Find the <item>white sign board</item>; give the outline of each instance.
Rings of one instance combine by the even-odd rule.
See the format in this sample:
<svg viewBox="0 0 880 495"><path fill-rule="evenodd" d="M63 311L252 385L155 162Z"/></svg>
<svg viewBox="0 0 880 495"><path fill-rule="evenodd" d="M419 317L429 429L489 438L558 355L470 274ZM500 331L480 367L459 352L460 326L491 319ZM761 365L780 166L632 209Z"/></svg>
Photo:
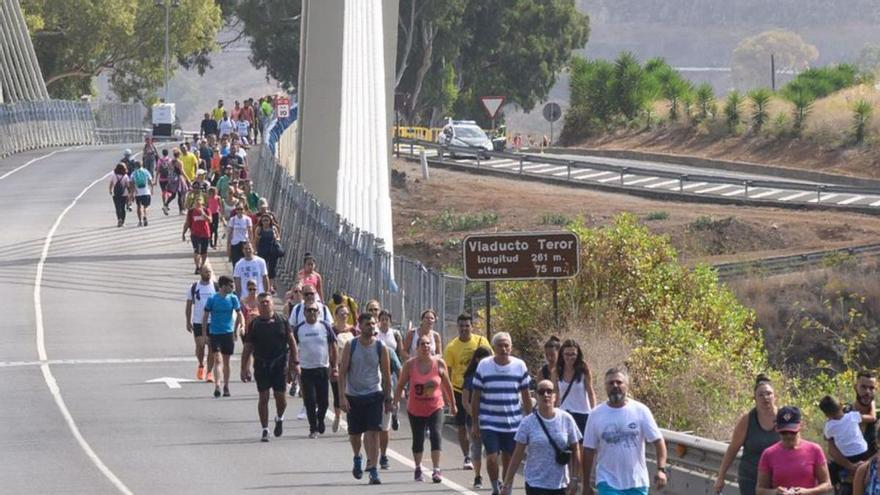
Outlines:
<svg viewBox="0 0 880 495"><path fill-rule="evenodd" d="M480 99L483 106L487 114L490 119L494 119L496 116L502 105L505 100L505 96L484 96L480 98Z"/></svg>
<svg viewBox="0 0 880 495"><path fill-rule="evenodd" d="M290 100L287 98L278 98L276 105L276 117L280 119L288 118L290 114Z"/></svg>
<svg viewBox="0 0 880 495"><path fill-rule="evenodd" d="M173 124L175 120L175 104L171 103L160 103L158 104L154 104L152 108L152 124Z"/></svg>

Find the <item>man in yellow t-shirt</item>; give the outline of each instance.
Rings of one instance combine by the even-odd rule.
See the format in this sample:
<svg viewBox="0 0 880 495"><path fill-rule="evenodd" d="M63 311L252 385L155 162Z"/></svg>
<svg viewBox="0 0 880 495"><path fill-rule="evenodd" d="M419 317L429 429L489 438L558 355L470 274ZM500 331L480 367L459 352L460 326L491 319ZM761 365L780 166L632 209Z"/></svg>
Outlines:
<svg viewBox="0 0 880 495"><path fill-rule="evenodd" d="M198 168L198 157L193 153L188 150L188 145L185 143L180 146L181 153L180 160L182 164L184 175L190 183L196 178L196 172Z"/></svg>
<svg viewBox="0 0 880 495"><path fill-rule="evenodd" d="M467 314L462 314L457 319L459 336L448 343L443 353L443 358L446 363L453 389L456 406L458 410L455 420L457 428L459 444L465 457L465 469L474 469L469 457L470 447L466 424L467 413L462 403L462 389L464 382L464 374L476 349L482 346L492 352L491 344L484 336L472 333L472 317Z"/></svg>
<svg viewBox="0 0 880 495"><path fill-rule="evenodd" d="M212 110L212 115L213 119L218 123L223 119L223 113L225 112L224 103L222 99L218 101L217 107Z"/></svg>

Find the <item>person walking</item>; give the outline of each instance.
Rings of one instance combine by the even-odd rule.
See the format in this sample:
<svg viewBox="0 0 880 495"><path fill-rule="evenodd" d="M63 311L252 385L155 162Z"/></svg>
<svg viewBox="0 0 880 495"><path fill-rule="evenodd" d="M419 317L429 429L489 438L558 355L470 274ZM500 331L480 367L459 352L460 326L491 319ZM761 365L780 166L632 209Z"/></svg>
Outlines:
<svg viewBox="0 0 880 495"><path fill-rule="evenodd" d="M448 366L456 407L455 423L457 430L459 446L464 457L463 470L470 470L475 469L470 454L470 442L466 424L467 412L462 400L462 392L464 381L464 374L476 349L482 347L491 350L491 344L484 336L473 333L472 317L468 314L463 313L457 317L458 337L449 342L443 352L444 360Z"/></svg>
<svg viewBox="0 0 880 495"><path fill-rule="evenodd" d="M214 365L213 374L215 378L214 398L221 397L220 385L221 379L223 383L222 395L226 397L230 396L229 386L230 376L230 359L243 322L239 298L233 292L235 283L229 276L221 276L218 281L219 291L206 301L202 322L202 328L208 328L210 350L214 355Z"/></svg>
<svg viewBox="0 0 880 495"><path fill-rule="evenodd" d="M211 247L216 249L218 240L219 230L221 222L225 225L226 222L221 213L223 207L216 187L209 187L206 205L207 211L211 218Z"/></svg>
<svg viewBox="0 0 880 495"><path fill-rule="evenodd" d="M151 198L155 185L153 176L151 172L142 166L141 162L135 161L134 164L135 169L131 176L132 188L134 192L134 198L137 210L138 226L142 226L146 227L148 224L147 212L151 202Z"/></svg>
<svg viewBox="0 0 880 495"><path fill-rule="evenodd" d="M127 166L123 163L118 163L115 168L109 183L109 193L113 200L117 221L117 227L123 227L125 222L126 213L126 209L130 200L130 195L132 190L130 178L127 173Z"/></svg>
<svg viewBox="0 0 880 495"><path fill-rule="evenodd" d="M233 269L240 259L244 257L244 246L250 243L251 239L252 225L252 221L250 217L244 214L244 206L240 202L235 206L234 215L229 220L228 224L227 243L227 254L232 265Z"/></svg>
<svg viewBox="0 0 880 495"><path fill-rule="evenodd" d="M873 440L876 428L876 413L874 401L877 380L875 374L870 371L864 370L857 373L854 389L856 395L855 401L845 406L843 413L857 412L862 416L863 420L859 426L865 442L869 446L865 456L873 456L876 450ZM836 486L838 495L848 495L852 490L852 476L839 477L841 466L850 474L854 472L855 467L846 457L834 438L829 438L828 443L828 454L831 460L831 476L832 484Z"/></svg>
<svg viewBox="0 0 880 495"><path fill-rule="evenodd" d="M314 286L309 284L303 284L301 293L302 297L302 302L292 307L289 316L289 321L293 327L304 321L304 305L313 302L317 303L319 310L319 318L327 322L328 324L333 325L333 320L329 310L325 305L318 300L318 295Z"/></svg>
<svg viewBox="0 0 880 495"><path fill-rule="evenodd" d="M406 361L416 354L416 350L418 337L426 335L431 337L431 351L432 355L441 353L443 349L440 334L433 329L437 319L437 313L432 309L425 309L420 316L420 323L418 329L408 328L404 341L403 356Z"/></svg>
<svg viewBox="0 0 880 495"><path fill-rule="evenodd" d="M198 364L196 375L197 380L213 381L213 375L211 371L213 367L213 353L207 353L207 373L205 366L207 339L208 334L207 329L202 324L206 301L218 292L218 285L213 279L213 271L210 264L204 264L201 269L199 281L193 283L187 292L185 313L186 317L186 330L193 335L195 346L195 354Z"/></svg>
<svg viewBox="0 0 880 495"><path fill-rule="evenodd" d="M557 368L561 341L557 336L553 335L552 334L544 344L544 350L545 362L540 369L539 379L548 379L552 380L552 373L555 368Z"/></svg>
<svg viewBox="0 0 880 495"><path fill-rule="evenodd" d="M190 239L193 250L193 260L195 267L195 272L197 275L207 261L207 254L211 236L210 227L211 218L203 204L201 198L197 198L192 209L188 210L186 218L182 230L182 241L186 242L186 232L190 231Z"/></svg>
<svg viewBox="0 0 880 495"><path fill-rule="evenodd" d="M389 311L380 309L378 301L372 300L367 303L368 313L378 318L378 325L377 338L390 350L392 388L396 389L403 361L400 356L402 345L402 338L397 330L391 326L392 315ZM390 464L387 454L392 429L396 431L399 427L399 422L396 406L390 413L386 412L383 416L382 429L380 433L380 469L390 469ZM379 311L370 311L369 308L377 308Z"/></svg>
<svg viewBox="0 0 880 495"><path fill-rule="evenodd" d="M306 252L304 256L302 269L297 273L298 280L303 286L310 285L317 291L317 302L324 302L323 286L323 281L321 275L317 271L317 260L310 252Z"/></svg>
<svg viewBox="0 0 880 495"><path fill-rule="evenodd" d="M775 430L780 433L780 441L765 449L760 458L758 466L757 495L816 495L829 493L832 489L826 458L822 449L818 444L802 439L800 433L802 417L799 407L785 406L777 411Z"/></svg>
<svg viewBox="0 0 880 495"><path fill-rule="evenodd" d="M853 478L853 495L880 495L880 471L878 471L878 459L880 459L880 454L875 453L872 457L858 467ZM874 450L877 450L878 443L880 443L880 435L876 435L873 444Z"/></svg>
<svg viewBox="0 0 880 495"><path fill-rule="evenodd" d="M257 242L257 252L258 256L264 259L266 264L268 276L268 292L275 294L275 283L277 264L280 256L284 253L279 251L280 243L280 234L277 229L272 223L272 218L267 215L259 216L254 237Z"/></svg>
<svg viewBox="0 0 880 495"><path fill-rule="evenodd" d="M755 406L747 413L741 416L733 431L732 437L722 460L714 485L714 493L721 493L724 487L726 474L741 449L742 453L737 472L737 481L741 495L755 495L758 471L758 462L764 450L779 441L779 435L774 428L777 411L775 391L769 378L765 374L760 374L756 377L753 391Z"/></svg>
<svg viewBox="0 0 880 495"><path fill-rule="evenodd" d="M657 472L654 479L657 490L661 490L667 485L667 451L665 442L650 409L642 403L627 397L629 381L628 373L623 368L611 368L605 372L604 381L608 400L594 408L588 419L583 441L584 453L582 472L583 486L582 495L593 495L594 491L589 481L595 460L597 488L600 495L648 494L650 484L645 455L645 443L653 443L655 448Z"/></svg>
<svg viewBox="0 0 880 495"><path fill-rule="evenodd" d="M235 265L233 273L236 291L240 298L245 296L244 289L246 281L255 281L257 288L257 293L268 292L269 284L268 272L265 261L254 253L253 246L249 243L245 243L242 249L244 256Z"/></svg>
<svg viewBox="0 0 880 495"><path fill-rule="evenodd" d="M299 351L298 371L302 387L302 394L309 423L309 438L313 439L325 433L325 416L329 405L328 400L329 384L331 377L338 378L336 335L331 326L318 317L319 308L314 301L304 306L305 320L294 328L294 335Z"/></svg>
<svg viewBox="0 0 880 495"><path fill-rule="evenodd" d="M478 363L488 357L492 356L492 350L482 347L478 347L474 352L469 364L464 373L462 392L462 405L467 411L467 416L465 422L469 437L473 434L473 430L476 419L472 415L472 406L473 380ZM471 441L469 444L469 456L473 466L474 477L473 486L474 489L482 489L482 478L481 473L483 448L481 443L476 441Z"/></svg>
<svg viewBox="0 0 880 495"><path fill-rule="evenodd" d="M168 216L170 203L176 198L180 216L184 214L184 201L189 188L189 183L183 172L182 164L180 160L180 151L176 149L173 152L173 156L166 186L167 196L163 204L163 213Z"/></svg>
<svg viewBox="0 0 880 495"><path fill-rule="evenodd" d="M158 149L155 145L152 136L146 136L144 146L142 152L143 167L150 173L150 175L155 177L156 173L156 165L159 157L159 153Z"/></svg>
<svg viewBox="0 0 880 495"><path fill-rule="evenodd" d="M512 356L512 342L509 332L497 332L492 339L494 356L482 360L477 366L473 381L473 391L471 401L471 414L477 420L472 431L472 439L476 442L482 442L486 452L486 464L493 495L499 495L501 490L498 465L499 451L501 455L503 476L506 477L511 455L515 447L514 437L524 414L530 414L532 410L531 398L529 394L530 378L526 364L520 359Z"/></svg>
<svg viewBox="0 0 880 495"><path fill-rule="evenodd" d="M429 433L431 446L432 478L433 483L443 482L440 468L441 448L441 430L444 418L443 413L444 400L449 404L451 414L456 415L456 408L446 366L442 359L431 355L430 349L431 343L431 336L420 336L417 342L418 351L415 357L406 362L401 371L400 376L395 392L395 407L399 402L405 386L409 385L410 392L406 406L413 437L412 448L415 465L414 480L418 482L424 481L421 464L423 454L426 429Z"/></svg>
<svg viewBox="0 0 880 495"><path fill-rule="evenodd" d="M259 305L259 315L249 323L246 331L242 337L243 345L241 377L242 383L255 379L259 396L258 401L258 416L262 428L261 435L261 442L269 442L268 415L269 390L272 390L275 399L276 413L273 435L279 438L283 433L283 423L286 406L286 386L290 379L290 371L297 361L297 346L288 323L284 317L275 313L271 294L263 293L258 295ZM253 374L249 363L253 355Z"/></svg>
<svg viewBox="0 0 880 495"><path fill-rule="evenodd" d="M333 327L334 333L336 334L337 356L340 356L346 344L351 340L356 337L351 331L354 327L347 324L349 308L342 306L338 306L334 314L335 320ZM336 376L331 376L330 382L333 398L334 418L332 426L332 430L335 434L339 428L342 412L341 407L339 389L338 372Z"/></svg>
<svg viewBox="0 0 880 495"><path fill-rule="evenodd" d="M363 458L361 454L362 443L367 457L366 470L369 474L369 484L382 484L377 469L379 450L379 435L384 411L392 410L393 392L391 387L389 350L375 338L377 320L371 315L363 312L357 320L361 333L359 337L350 341L343 350L339 375L341 408L347 413L349 440L354 454L352 473L355 479L361 479L363 475Z"/></svg>
<svg viewBox="0 0 880 495"><path fill-rule="evenodd" d="M586 361L580 345L572 339L567 339L562 344L558 354L557 366L553 370L553 379L559 396L557 406L570 414L574 418L582 437L585 430L587 420L592 407L597 402L592 382L592 373Z"/></svg>
<svg viewBox="0 0 880 495"><path fill-rule="evenodd" d="M579 476L581 461L580 450L581 432L573 417L566 411L554 406L558 399L555 384L550 380L541 380L536 387L537 401L537 410L523 419L515 436L516 446L503 485L505 495L511 494L515 475L527 451L528 455L524 469L526 495L562 495L575 494L580 480Z"/></svg>

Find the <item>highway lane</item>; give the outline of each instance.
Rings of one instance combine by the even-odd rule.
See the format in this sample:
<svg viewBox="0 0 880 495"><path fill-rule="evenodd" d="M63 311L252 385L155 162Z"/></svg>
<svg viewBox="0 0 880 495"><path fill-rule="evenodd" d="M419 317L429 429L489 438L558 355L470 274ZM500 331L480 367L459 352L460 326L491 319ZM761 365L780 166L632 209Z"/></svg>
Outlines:
<svg viewBox="0 0 880 495"><path fill-rule="evenodd" d="M285 436L263 445L258 440L255 385L239 383L233 362L232 398L213 400L209 383L182 383L180 390L146 381L162 377L191 378L194 372L192 340L183 327L183 300L193 278L188 245L180 241L181 218L153 209L150 227L140 228L130 219L125 228L117 229L105 180L89 185L107 173L121 153L122 147L65 151L36 162L0 182L0 206L6 214L0 220L0 296L5 301L4 338L0 351L0 392L4 398L0 413L4 426L0 434L0 486L10 493L312 493L316 487L326 494L349 494L355 485L363 493L459 493L453 485L413 484L411 468L401 462L410 457L408 424L404 421L391 446L399 455L392 459L392 470L383 472L383 486L371 487L350 477L351 452L343 432L309 441L306 422L294 420L301 402L293 399L288 410ZM38 264L52 226L56 227L43 266L39 295L48 363L39 364L34 288ZM448 432L444 450L447 480L469 488L473 474L460 470L461 454ZM11 170L40 154L0 159L0 170ZM221 273L230 269L216 253L213 261ZM48 385L50 377L57 381L57 396Z"/></svg>

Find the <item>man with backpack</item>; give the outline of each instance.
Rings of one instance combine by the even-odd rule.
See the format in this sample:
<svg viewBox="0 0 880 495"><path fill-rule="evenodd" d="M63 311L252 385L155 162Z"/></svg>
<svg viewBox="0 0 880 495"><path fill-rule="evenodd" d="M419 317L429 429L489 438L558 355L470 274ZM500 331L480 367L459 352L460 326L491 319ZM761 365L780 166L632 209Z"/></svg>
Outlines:
<svg viewBox="0 0 880 495"><path fill-rule="evenodd" d="M336 335L331 326L318 318L319 309L315 301L304 305L305 321L295 326L293 331L299 354L299 371L302 388L302 395L309 423L309 438L316 438L325 432L325 417L329 404L329 391L330 377L338 377Z"/></svg>
<svg viewBox="0 0 880 495"><path fill-rule="evenodd" d="M135 192L135 202L137 206L138 226L142 226L146 227L148 224L147 211L151 203L151 196L153 192L154 182L152 174L142 166L140 162L136 161L132 163L135 169L131 176Z"/></svg>
<svg viewBox="0 0 880 495"><path fill-rule="evenodd" d="M306 284L302 286L302 295L303 301L292 307L289 316L289 322L292 327L295 327L299 324L305 321L304 309L305 305L315 302L319 310L318 314L319 318L326 322L327 324L332 326L333 320L329 309L323 304L317 300L317 292L315 286L310 284Z"/></svg>
<svg viewBox="0 0 880 495"><path fill-rule="evenodd" d="M205 304L209 298L219 291L218 285L213 279L213 271L210 264L206 263L201 267L199 280L191 285L187 294L185 314L186 318L186 330L193 335L195 343L195 353L198 363L196 378L209 382L213 381L213 375L211 371L213 367L213 353L207 353L207 372L205 366L205 349L207 345L207 329L203 328L202 321L204 314Z"/></svg>

